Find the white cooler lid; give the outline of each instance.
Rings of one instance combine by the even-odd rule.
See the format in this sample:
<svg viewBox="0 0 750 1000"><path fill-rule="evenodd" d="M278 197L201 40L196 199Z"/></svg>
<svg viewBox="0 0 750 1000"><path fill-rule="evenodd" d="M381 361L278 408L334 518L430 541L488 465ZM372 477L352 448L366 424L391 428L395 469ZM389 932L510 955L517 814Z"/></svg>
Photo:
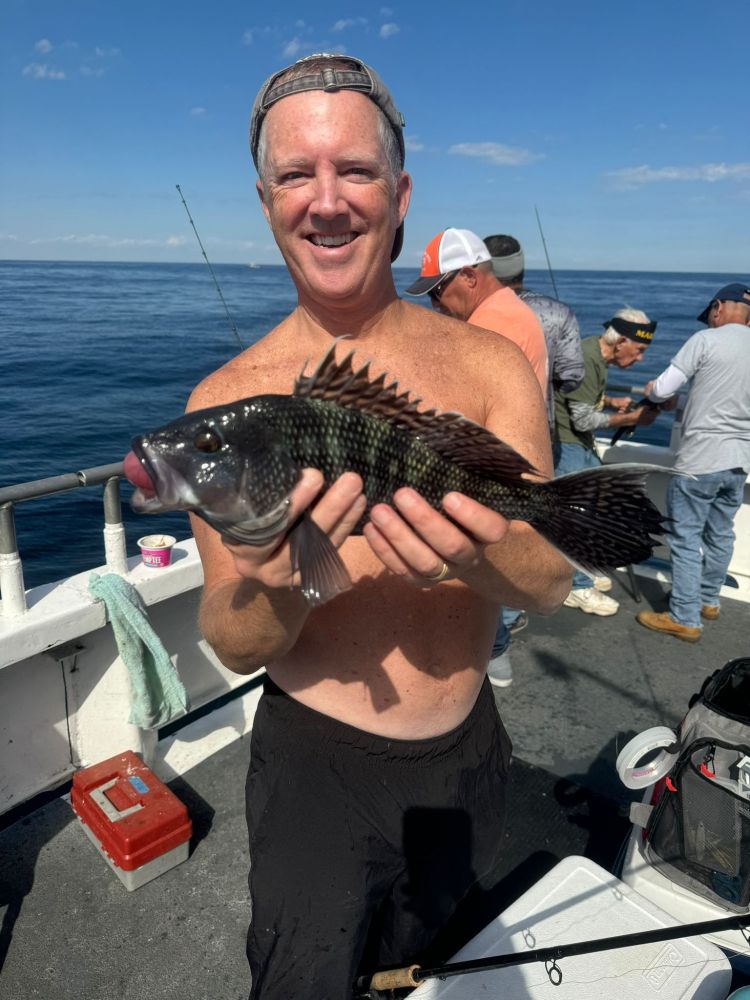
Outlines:
<svg viewBox="0 0 750 1000"><path fill-rule="evenodd" d="M428 980L409 994L409 1000L533 1000L538 997L553 1000L678 1000L725 1000L731 985L731 967L723 951L699 936L559 959L557 964L562 973L562 983L555 987L540 962L437 980ZM464 961L488 956L529 951L617 935L636 933L676 925L678 921L596 864L584 857L572 856L564 859L456 954L451 961Z"/></svg>

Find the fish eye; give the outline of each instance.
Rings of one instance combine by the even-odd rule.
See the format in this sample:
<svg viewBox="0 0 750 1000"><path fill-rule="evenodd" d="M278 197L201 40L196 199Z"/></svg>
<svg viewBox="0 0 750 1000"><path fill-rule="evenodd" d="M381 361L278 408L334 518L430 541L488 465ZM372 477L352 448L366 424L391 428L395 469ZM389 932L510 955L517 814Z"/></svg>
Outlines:
<svg viewBox="0 0 750 1000"><path fill-rule="evenodd" d="M193 442L195 448L200 451L208 453L213 453L219 451L223 444L222 438L215 430L209 429L204 429L197 434Z"/></svg>

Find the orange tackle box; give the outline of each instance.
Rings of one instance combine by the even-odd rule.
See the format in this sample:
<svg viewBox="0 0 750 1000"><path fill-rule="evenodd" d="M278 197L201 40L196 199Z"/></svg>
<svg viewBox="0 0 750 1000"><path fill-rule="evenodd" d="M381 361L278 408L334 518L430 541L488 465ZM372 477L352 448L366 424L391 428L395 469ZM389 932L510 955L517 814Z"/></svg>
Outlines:
<svg viewBox="0 0 750 1000"><path fill-rule="evenodd" d="M107 760L80 770L72 778L71 805L85 832L130 892L187 859L192 826L186 807L152 772L133 751L126 751Z"/></svg>

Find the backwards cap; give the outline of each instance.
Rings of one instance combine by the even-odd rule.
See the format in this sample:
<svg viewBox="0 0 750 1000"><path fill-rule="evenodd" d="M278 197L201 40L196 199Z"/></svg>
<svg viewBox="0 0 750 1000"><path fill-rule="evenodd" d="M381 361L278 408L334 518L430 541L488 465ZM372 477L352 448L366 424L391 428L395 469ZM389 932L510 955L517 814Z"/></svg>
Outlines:
<svg viewBox="0 0 750 1000"><path fill-rule="evenodd" d="M405 147L403 130L405 123L403 117L396 108L390 93L376 72L360 60L348 55L327 53L317 53L304 57L270 76L259 90L252 109L250 127L250 146L254 164L258 167L257 154L260 132L265 116L272 105L285 97L307 91L320 90L328 92L343 90L352 90L360 92L369 97L383 113L390 124L398 144L402 168L405 160ZM309 72L280 83L276 82L293 68L304 67L305 63L325 60L335 63L352 63L352 69L329 66L311 68Z"/></svg>
<svg viewBox="0 0 750 1000"><path fill-rule="evenodd" d="M371 99L386 117L397 141L402 169L405 161L405 146L403 130L405 123L402 115L396 108L390 93L381 79L373 69L357 58L345 54L327 53L315 53L302 58L270 76L259 90L252 109L249 133L250 148L254 164L258 168L257 155L261 129L268 110L281 99L301 92L319 90L330 92L345 90L358 91ZM334 65L310 67L310 71L277 83L288 71L308 63L322 61L340 64ZM395 260L400 252L403 242L403 223L396 232L390 260ZM341 69L342 63L351 65Z"/></svg>
<svg viewBox="0 0 750 1000"><path fill-rule="evenodd" d="M464 229L448 228L434 236L423 253L420 277L405 290L407 294L417 296L429 293L449 274L466 266L471 267L491 259L489 251L484 243L474 232Z"/></svg>

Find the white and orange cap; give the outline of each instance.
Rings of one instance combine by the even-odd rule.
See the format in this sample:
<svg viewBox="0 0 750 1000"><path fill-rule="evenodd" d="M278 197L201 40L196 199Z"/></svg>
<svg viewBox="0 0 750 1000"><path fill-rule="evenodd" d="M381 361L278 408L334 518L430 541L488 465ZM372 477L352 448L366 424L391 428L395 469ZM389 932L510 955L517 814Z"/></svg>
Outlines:
<svg viewBox="0 0 750 1000"><path fill-rule="evenodd" d="M405 292L416 297L428 293L433 289L449 274L467 266L473 266L492 259L485 244L474 232L464 229L448 228L435 236L427 246L423 254L420 276Z"/></svg>

